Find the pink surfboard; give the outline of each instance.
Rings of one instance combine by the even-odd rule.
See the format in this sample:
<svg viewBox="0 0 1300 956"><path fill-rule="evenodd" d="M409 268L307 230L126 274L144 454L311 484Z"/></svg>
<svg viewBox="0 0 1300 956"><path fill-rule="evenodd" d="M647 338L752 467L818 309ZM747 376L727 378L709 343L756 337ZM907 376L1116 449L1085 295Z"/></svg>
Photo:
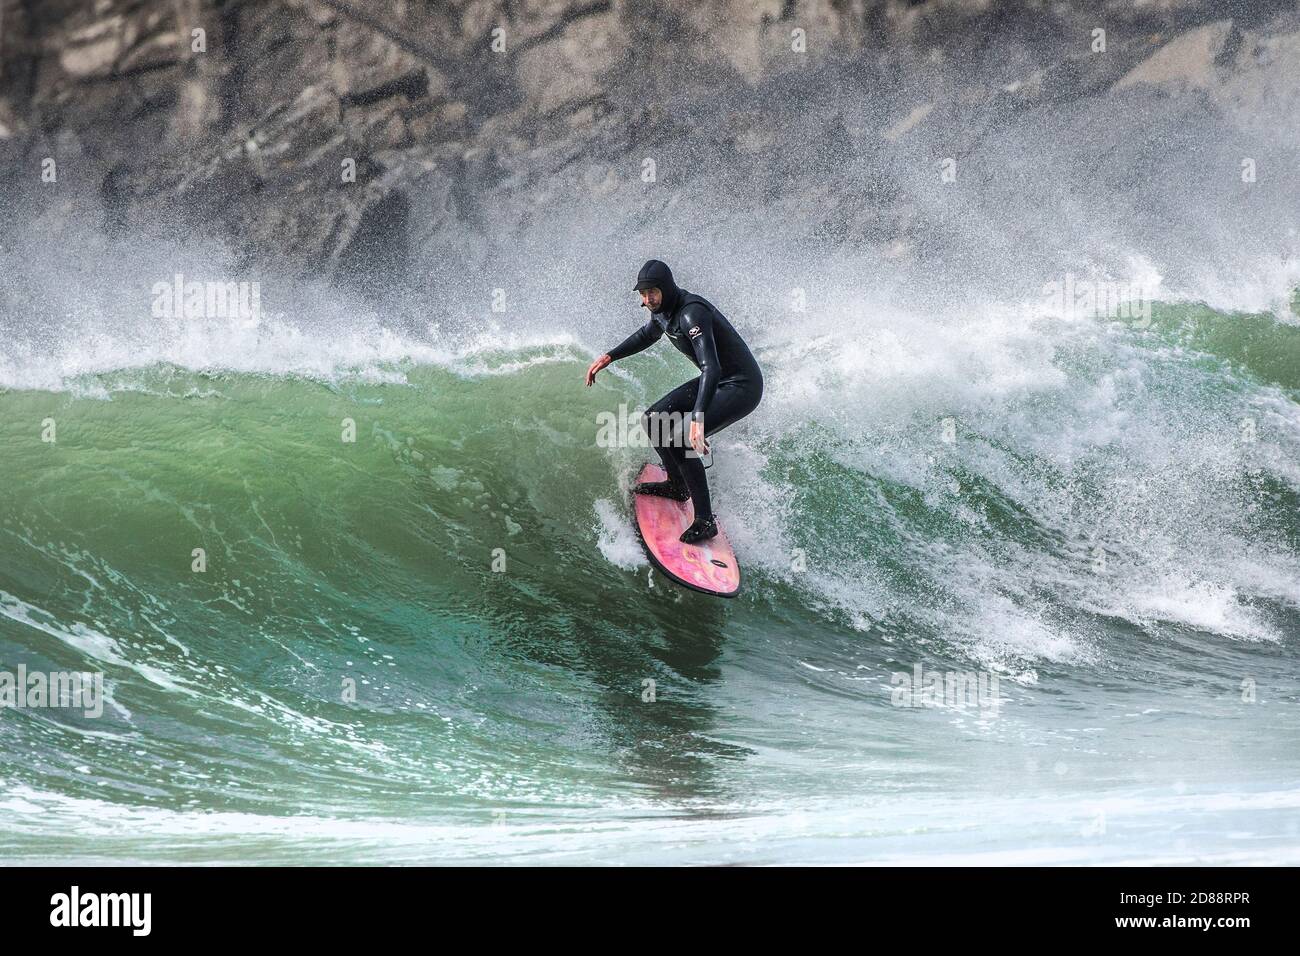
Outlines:
<svg viewBox="0 0 1300 956"><path fill-rule="evenodd" d="M721 597L734 597L739 592L741 581L740 569L729 542L719 522L719 535L697 545L680 543L679 537L694 520L693 502L679 502L653 495L634 494L636 523L643 544L653 565L668 578L690 589ZM636 479L639 483L665 480L667 476L661 465L647 462Z"/></svg>

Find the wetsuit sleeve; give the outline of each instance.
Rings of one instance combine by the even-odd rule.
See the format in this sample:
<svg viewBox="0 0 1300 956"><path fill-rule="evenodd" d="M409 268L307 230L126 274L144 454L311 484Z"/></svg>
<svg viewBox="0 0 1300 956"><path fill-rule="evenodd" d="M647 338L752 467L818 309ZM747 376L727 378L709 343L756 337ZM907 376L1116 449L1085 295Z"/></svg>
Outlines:
<svg viewBox="0 0 1300 956"><path fill-rule="evenodd" d="M713 398L720 378L720 365L713 333L712 317L709 310L696 304L688 306L681 317L681 326L687 330L687 335L702 373L693 415L694 420L700 421Z"/></svg>
<svg viewBox="0 0 1300 956"><path fill-rule="evenodd" d="M613 362L640 352L649 347L663 335L663 329L651 319L643 326L631 335L623 342L607 353Z"/></svg>

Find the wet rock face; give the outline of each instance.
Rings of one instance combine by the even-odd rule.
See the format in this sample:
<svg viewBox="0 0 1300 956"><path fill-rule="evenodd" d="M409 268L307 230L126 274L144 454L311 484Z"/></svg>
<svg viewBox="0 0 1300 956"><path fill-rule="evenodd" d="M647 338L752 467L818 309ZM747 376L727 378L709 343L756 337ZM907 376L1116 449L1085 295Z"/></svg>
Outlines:
<svg viewBox="0 0 1300 956"><path fill-rule="evenodd" d="M1137 97L1159 104L1197 96L1225 116L1294 98L1300 59L1296 5L1274 0L1044 3L983 0L715 0L457 0L445 3L345 0L0 0L0 196L29 195L44 158L53 157L80 199L39 215L96 215L109 231L203 232L231 239L250 256L283 262L307 274L345 271L356 282L387 281L420 253L463 256L568 204L595 198L623 202L652 220L668 200L634 188L648 150L675 154L684 183L708 170L735 200L789 207L788 223L818 242L870 245L896 258L928 227L890 172L848 178L844 167L870 151L914 149L937 129L950 129L954 155L975 151L1019 118L1075 102ZM829 215L800 215L808 196L823 196Z"/></svg>
<svg viewBox="0 0 1300 956"><path fill-rule="evenodd" d="M1188 87L1210 89L1220 85L1219 69L1231 70L1242 43L1242 32L1230 21L1222 21L1190 30L1174 38L1119 80L1115 88L1120 89L1140 84L1180 88Z"/></svg>

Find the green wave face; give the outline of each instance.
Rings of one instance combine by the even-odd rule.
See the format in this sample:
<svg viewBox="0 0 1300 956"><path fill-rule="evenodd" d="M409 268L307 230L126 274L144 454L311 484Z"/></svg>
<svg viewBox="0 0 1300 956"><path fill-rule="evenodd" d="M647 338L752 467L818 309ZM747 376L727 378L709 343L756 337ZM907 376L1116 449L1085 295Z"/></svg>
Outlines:
<svg viewBox="0 0 1300 956"><path fill-rule="evenodd" d="M6 854L115 859L322 861L828 858L885 852L928 805L939 854L963 847L957 823L973 805L1012 833L1033 807L1071 808L1105 797L1139 820L1152 806L1173 817L1213 804L1174 785L1250 779L1285 796L1297 766L1293 685L1300 559L1296 328L1192 307L1162 307L1146 332L1048 325L991 346L1006 362L922 368L921 341L869 342L856 365L769 352L766 406L717 440L714 492L747 573L738 601L716 602L659 581L639 555L626 508L626 483L648 450L598 447L599 413L644 405L686 377L683 367L652 361L582 389L586 358L566 345L507 350L461 369L405 363L325 381L287 375L190 371L167 365L81 378L69 391L0 391L0 669L101 671L107 699L100 718L65 709L0 711ZM898 676L919 667L999 679L996 712L898 706ZM1277 797L1267 821L1249 808L1257 795L1215 810L1266 829L1296 818L1300 800ZM778 833L777 844L719 851L734 835L730 824ZM893 348L912 356L886 368L874 363ZM830 852L818 833L846 834ZM1132 717L1167 714L1167 727Z"/></svg>
<svg viewBox="0 0 1300 956"><path fill-rule="evenodd" d="M1279 322L1274 315L1266 313L1222 313L1202 304L1162 305L1153 310L1152 325L1159 332L1196 350L1226 360L1258 380L1277 385L1294 393L1300 390L1300 325ZM1300 291L1298 289L1291 308L1300 316Z"/></svg>

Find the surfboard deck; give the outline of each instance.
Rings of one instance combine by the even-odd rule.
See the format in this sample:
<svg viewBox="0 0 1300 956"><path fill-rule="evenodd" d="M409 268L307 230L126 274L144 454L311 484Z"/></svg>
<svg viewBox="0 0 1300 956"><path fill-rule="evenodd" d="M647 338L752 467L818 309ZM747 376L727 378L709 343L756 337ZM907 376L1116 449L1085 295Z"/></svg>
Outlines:
<svg viewBox="0 0 1300 956"><path fill-rule="evenodd" d="M677 539L695 521L692 501L680 502L652 495L634 494L634 508L638 533L651 562L665 576L684 587L710 595L731 598L739 593L741 582L740 567L719 520L719 535L697 545L683 544ZM666 480L667 476L661 464L646 463L637 477L637 483Z"/></svg>

